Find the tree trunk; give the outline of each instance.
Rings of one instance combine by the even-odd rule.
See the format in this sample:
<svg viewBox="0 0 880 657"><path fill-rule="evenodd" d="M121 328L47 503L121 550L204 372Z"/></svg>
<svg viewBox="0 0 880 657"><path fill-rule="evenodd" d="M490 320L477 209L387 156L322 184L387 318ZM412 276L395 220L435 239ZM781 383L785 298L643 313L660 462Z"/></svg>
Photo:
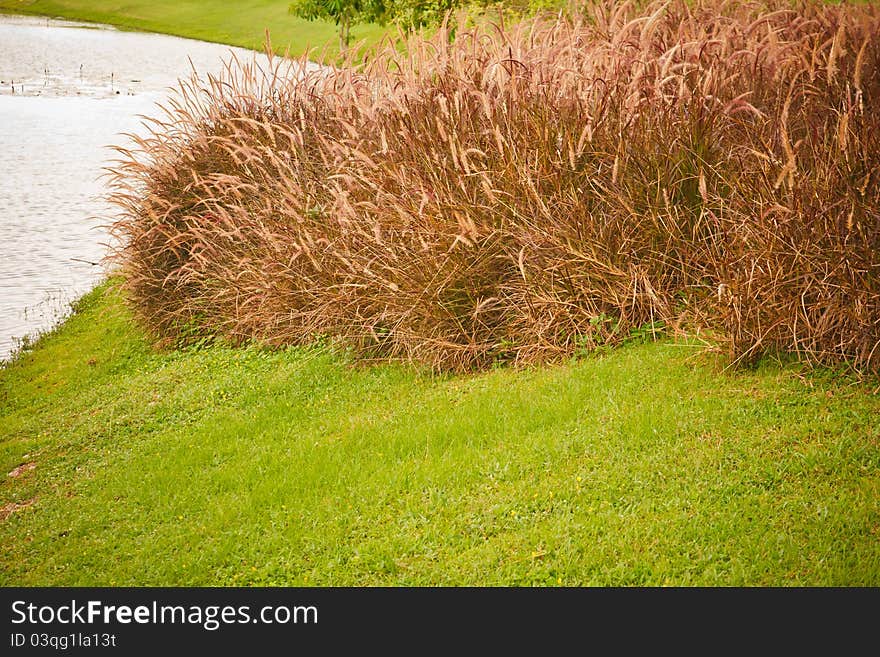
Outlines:
<svg viewBox="0 0 880 657"><path fill-rule="evenodd" d="M340 53L344 53L347 48L349 42L350 20L348 13L347 12L342 15L340 22L340 30L339 34L340 40Z"/></svg>

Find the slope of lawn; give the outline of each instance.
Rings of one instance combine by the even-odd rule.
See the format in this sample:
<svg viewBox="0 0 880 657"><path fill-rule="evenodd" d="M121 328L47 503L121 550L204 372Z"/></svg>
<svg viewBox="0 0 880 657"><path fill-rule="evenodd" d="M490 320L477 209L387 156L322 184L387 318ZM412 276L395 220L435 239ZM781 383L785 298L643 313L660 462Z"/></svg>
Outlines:
<svg viewBox="0 0 880 657"><path fill-rule="evenodd" d="M110 24L123 28L150 31L262 50L266 31L270 30L273 45L277 52L283 52L289 47L291 55L298 56L310 48L321 49L328 43L330 52L338 50L337 27L330 22L320 21L309 22L288 14L289 1L283 0L133 0L126 2L116 2L109 0L0 0L0 12L35 14L77 20ZM353 28L352 37L355 42L376 43L385 33L385 28L374 25L358 25Z"/></svg>
<svg viewBox="0 0 880 657"><path fill-rule="evenodd" d="M326 348L271 351L219 347L155 352L131 321L117 291L106 284L80 301L72 318L0 371L0 585L879 585L880 569L880 400L872 383L770 363L748 372L725 373L696 347L672 342L632 345L563 365L527 370L498 369L481 375L438 378L396 366L355 367Z"/></svg>

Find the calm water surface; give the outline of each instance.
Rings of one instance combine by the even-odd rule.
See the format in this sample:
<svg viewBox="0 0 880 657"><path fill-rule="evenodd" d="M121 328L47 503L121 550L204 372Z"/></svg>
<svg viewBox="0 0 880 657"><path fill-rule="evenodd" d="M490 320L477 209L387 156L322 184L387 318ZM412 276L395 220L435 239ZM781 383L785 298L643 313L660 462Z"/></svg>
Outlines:
<svg viewBox="0 0 880 657"><path fill-rule="evenodd" d="M162 101L180 77L188 77L193 67L201 74L218 73L233 54L245 60L254 57L252 52L226 46L160 35L130 32L53 20L0 16L0 361L8 358L22 337L43 331L61 319L69 308L69 302L90 289L106 274L101 262L107 251L108 235L104 227L112 217L112 209L104 200L103 169L115 155L109 146L128 143L122 133L143 132L140 115L159 115L156 103Z"/></svg>

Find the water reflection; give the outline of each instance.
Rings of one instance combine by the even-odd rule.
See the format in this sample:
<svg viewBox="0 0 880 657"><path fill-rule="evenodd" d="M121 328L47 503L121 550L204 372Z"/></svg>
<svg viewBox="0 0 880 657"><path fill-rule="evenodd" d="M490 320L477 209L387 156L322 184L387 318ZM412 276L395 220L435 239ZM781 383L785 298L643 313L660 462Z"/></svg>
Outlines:
<svg viewBox="0 0 880 657"><path fill-rule="evenodd" d="M105 274L100 264L106 252L109 208L102 199L101 170L114 155L107 146L124 143L121 133L142 131L140 114L153 115L168 89L194 68L200 73L219 72L232 53L245 58L253 56L248 50L161 35L138 33L43 19L0 16L0 360L7 358L21 337L49 328L65 312L68 302L88 290Z"/></svg>

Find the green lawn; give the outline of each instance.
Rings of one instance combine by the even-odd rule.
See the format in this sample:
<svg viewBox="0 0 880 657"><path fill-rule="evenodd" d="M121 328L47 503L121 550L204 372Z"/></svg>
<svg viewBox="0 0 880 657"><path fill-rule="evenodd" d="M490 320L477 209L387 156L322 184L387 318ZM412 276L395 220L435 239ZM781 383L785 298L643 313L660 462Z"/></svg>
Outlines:
<svg viewBox="0 0 880 657"><path fill-rule="evenodd" d="M565 365L522 371L502 370L466 377L433 377L396 366L354 367L342 356L320 348L274 352L218 347L160 353L151 349L124 309L118 293L104 286L81 300L77 314L0 373L0 585L880 585L880 396L872 393L876 385L769 363L750 373L723 373L695 348L672 342L630 346Z"/></svg>
<svg viewBox="0 0 880 657"><path fill-rule="evenodd" d="M125 28L158 32L262 50L266 29L270 30L273 46L279 53L289 47L292 56L299 56L310 47L320 49L327 43L331 54L338 51L337 28L332 23L320 21L308 22L288 14L289 0L131 0L124 2L105 0L0 0L0 12L28 13L110 24ZM384 35L386 29L375 25L357 25L351 31L355 42L375 43Z"/></svg>

